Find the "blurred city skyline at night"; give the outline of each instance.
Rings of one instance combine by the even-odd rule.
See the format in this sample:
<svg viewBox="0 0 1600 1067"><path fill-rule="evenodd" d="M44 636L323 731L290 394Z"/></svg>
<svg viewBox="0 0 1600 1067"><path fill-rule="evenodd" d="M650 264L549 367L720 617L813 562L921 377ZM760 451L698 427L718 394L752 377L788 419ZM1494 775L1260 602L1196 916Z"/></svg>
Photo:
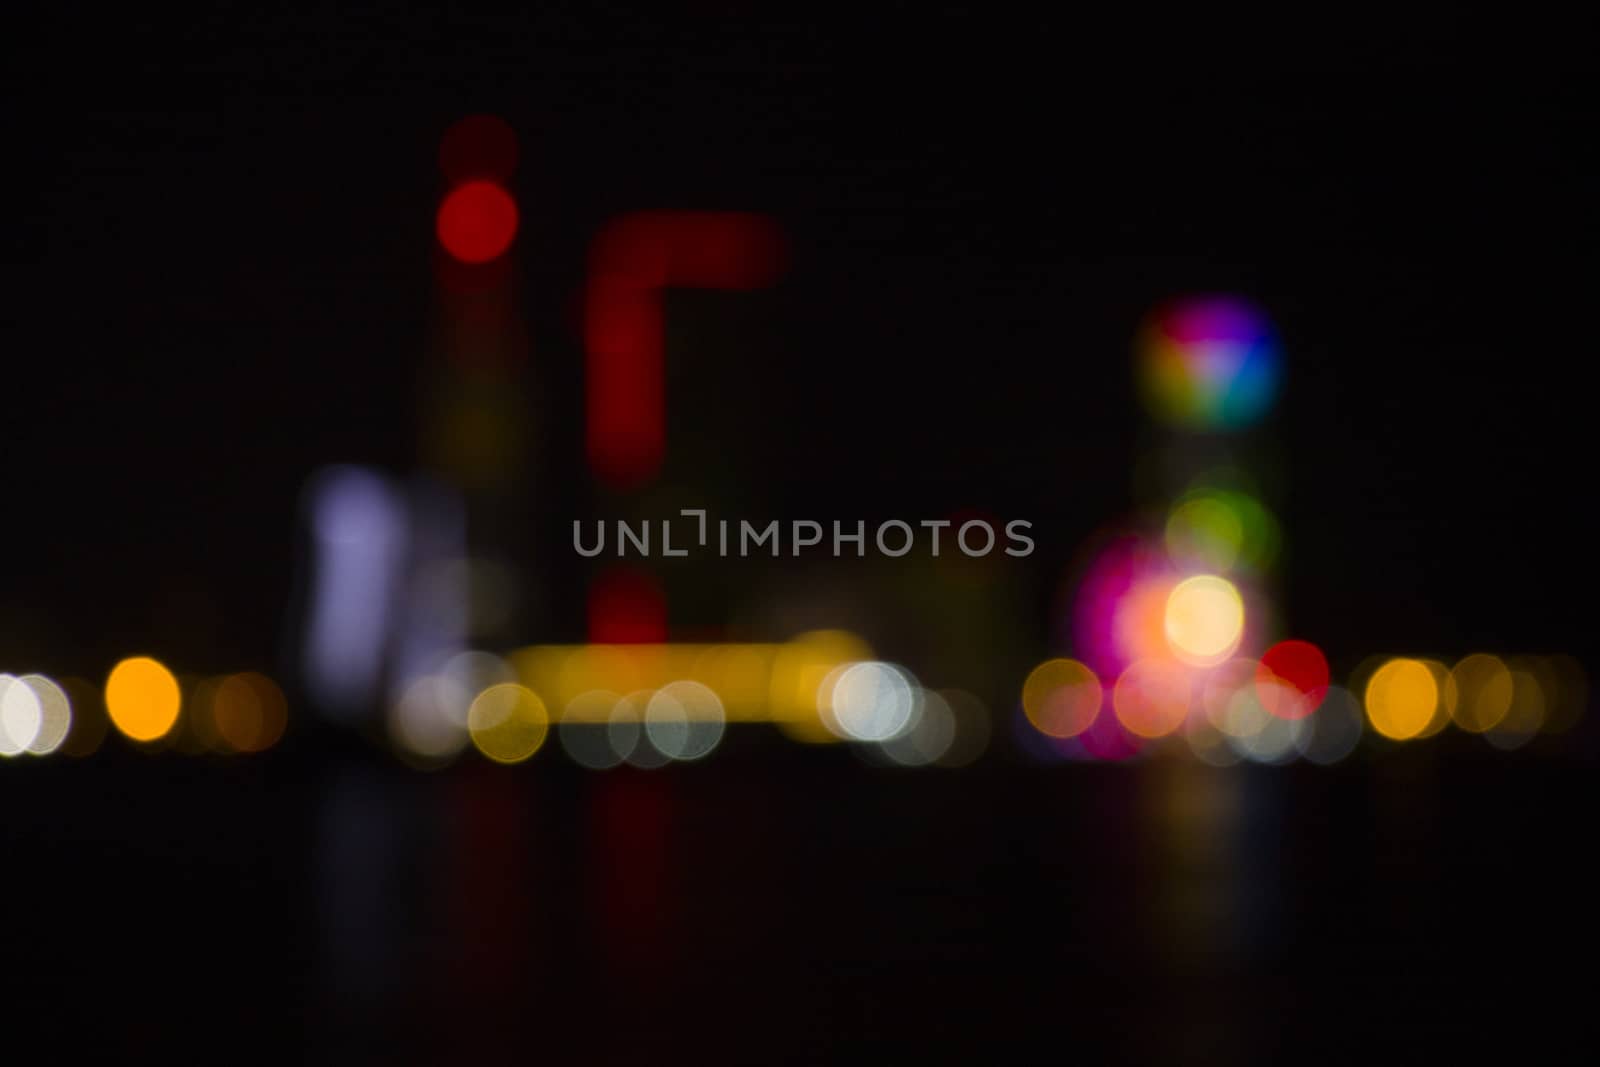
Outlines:
<svg viewBox="0 0 1600 1067"><path fill-rule="evenodd" d="M290 1062L994 1062L1051 1052L1097 1062L1381 1061L1492 1053L1527 1061L1582 1059L1580 970L1599 948L1585 844L1595 821L1596 519L1586 500L1595 395L1587 350L1596 245L1593 66L1584 34L1522 16L1488 23L1445 12L1362 21L1183 13L900 9L844 20L796 7L693 3L631 13L553 5L510 13L215 11L200 20L48 11L7 41L13 193L0 254L0 748L0 980L17 1044L61 1056Z"/></svg>

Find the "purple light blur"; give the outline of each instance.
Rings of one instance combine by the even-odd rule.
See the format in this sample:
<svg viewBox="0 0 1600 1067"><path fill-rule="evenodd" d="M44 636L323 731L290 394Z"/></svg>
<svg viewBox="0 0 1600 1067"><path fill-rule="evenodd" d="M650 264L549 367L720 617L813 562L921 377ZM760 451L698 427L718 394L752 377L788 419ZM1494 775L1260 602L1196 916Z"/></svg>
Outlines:
<svg viewBox="0 0 1600 1067"><path fill-rule="evenodd" d="M389 611L393 603L398 565L408 539L405 508L388 482L368 469L340 465L320 471L308 485L305 498L315 544L312 585L303 652L305 685L317 704L336 717L348 719L371 705L382 672Z"/></svg>

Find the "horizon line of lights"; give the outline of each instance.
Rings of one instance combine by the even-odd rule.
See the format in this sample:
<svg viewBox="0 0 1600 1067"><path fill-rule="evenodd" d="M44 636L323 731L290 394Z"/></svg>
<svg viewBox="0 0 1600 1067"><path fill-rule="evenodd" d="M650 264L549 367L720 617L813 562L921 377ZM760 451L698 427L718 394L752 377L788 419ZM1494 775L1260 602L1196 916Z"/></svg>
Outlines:
<svg viewBox="0 0 1600 1067"><path fill-rule="evenodd" d="M1077 592L1078 634L1088 662L1062 657L1045 660L1030 672L1021 690L1021 741L1042 756L1116 760L1134 755L1149 745L1180 736L1204 762L1285 762L1301 756L1318 763L1337 762L1350 754L1367 731L1394 743L1433 737L1451 724L1502 749L1519 748L1537 734L1571 730L1584 711L1586 680L1578 661L1567 655L1501 657L1485 652L1468 653L1451 666L1438 659L1404 656L1368 657L1347 677L1347 687L1334 686L1326 655L1308 640L1284 639L1259 652L1262 630L1270 627L1270 607L1221 574L1195 570L1194 538L1173 536L1174 520L1203 498L1190 492L1173 508L1164 545L1135 536L1116 539L1093 560ZM1256 508L1265 522L1242 523L1221 503L1198 526L1213 533L1232 522L1225 536L1212 536L1212 562L1232 571L1250 525L1276 529L1265 509Z"/></svg>
<svg viewBox="0 0 1600 1067"><path fill-rule="evenodd" d="M812 745L844 742L877 765L960 767L974 762L989 748L992 725L984 702L962 689L925 689L907 668L874 659L865 641L844 631L817 631L774 644L587 644L526 646L501 657L477 651L458 654L437 673L418 677L390 707L389 740L416 767L441 767L471 748L495 764L521 764L539 752L553 733L570 760L593 771L627 764L644 769L709 757L732 724L768 723L792 740ZM1034 759L1120 762L1153 753L1188 755L1210 765L1342 762L1369 740L1388 747L1437 737L1452 727L1508 752L1539 736L1568 733L1585 713L1587 678L1573 656L1468 653L1450 665L1434 657L1371 655L1335 685L1322 652L1309 642L1287 639L1256 657L1230 657L1197 671L1174 661L1137 660L1109 683L1079 660L1055 656L1035 666L1021 686L1016 738ZM156 659L140 656L121 660L101 690L76 677L0 674L0 757L93 754L112 728L141 751L231 754L264 753L280 740L287 725L287 703L275 682L256 671L181 679Z"/></svg>
<svg viewBox="0 0 1600 1067"><path fill-rule="evenodd" d="M101 687L73 675L55 679L38 672L19 676L0 674L0 757L66 755L83 758L97 752L112 729L137 748L147 752L174 750L187 754L246 755L264 752L280 741L288 725L288 703L278 684L264 674L250 670L207 676L179 676L153 657L135 656L118 661Z"/></svg>
<svg viewBox="0 0 1600 1067"><path fill-rule="evenodd" d="M1479 736L1496 749L1515 750L1540 735L1563 735L1575 727L1585 711L1586 678L1578 661L1564 654L1502 656L1483 652L1468 653L1451 665L1432 657L1371 656L1347 675L1344 686L1332 683L1327 672L1299 664L1275 669L1270 656L1286 645L1315 649L1308 642L1286 641L1272 647L1260 658L1234 657L1206 670L1190 672L1170 662L1138 660L1109 682L1074 658L1051 658L1035 667L1024 684L1019 705L1019 738L1033 754L1042 758L1120 761L1150 751L1186 750L1203 762L1224 766L1245 761L1278 765L1301 759L1326 766L1347 759L1367 739L1390 747L1433 738L1450 729Z"/></svg>

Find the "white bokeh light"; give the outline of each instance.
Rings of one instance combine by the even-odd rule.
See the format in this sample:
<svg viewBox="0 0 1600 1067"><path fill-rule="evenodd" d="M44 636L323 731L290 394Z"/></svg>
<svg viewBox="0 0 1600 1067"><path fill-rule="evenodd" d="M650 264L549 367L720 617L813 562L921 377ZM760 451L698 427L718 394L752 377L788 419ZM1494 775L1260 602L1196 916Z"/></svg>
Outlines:
<svg viewBox="0 0 1600 1067"><path fill-rule="evenodd" d="M906 671L894 665L876 661L862 661L845 666L832 674L824 684L833 724L842 736L856 741L883 742L897 736L910 726L917 704L918 687Z"/></svg>
<svg viewBox="0 0 1600 1067"><path fill-rule="evenodd" d="M709 687L697 682L685 680L669 683L651 697L645 711L645 733L657 750L673 760L692 761L708 755L720 742L724 733L726 716L721 701Z"/></svg>
<svg viewBox="0 0 1600 1067"><path fill-rule="evenodd" d="M15 756L27 750L34 742L43 724L43 710L34 689L21 680L6 673L0 676L0 756Z"/></svg>

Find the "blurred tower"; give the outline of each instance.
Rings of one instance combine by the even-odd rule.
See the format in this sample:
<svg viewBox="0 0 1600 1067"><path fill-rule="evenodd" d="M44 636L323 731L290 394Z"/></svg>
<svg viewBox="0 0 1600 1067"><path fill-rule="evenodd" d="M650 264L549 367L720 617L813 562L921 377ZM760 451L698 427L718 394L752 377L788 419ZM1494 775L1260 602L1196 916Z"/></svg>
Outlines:
<svg viewBox="0 0 1600 1067"><path fill-rule="evenodd" d="M1282 361L1275 333L1265 315L1248 302L1229 295L1175 299L1152 310L1140 327L1134 344L1141 402L1153 419L1154 438L1136 470L1143 515L1105 541L1077 577L1061 638L1079 660L1055 660L1038 668L1024 688L1023 710L1037 731L1066 744L1071 753L1119 759L1154 741L1183 731L1202 757L1240 758L1219 739L1229 715L1247 718L1260 709L1256 671L1256 660L1277 629L1270 584L1280 544L1277 523L1261 500L1263 481L1245 433L1260 422L1277 398ZM1266 747L1290 739L1264 720L1257 731ZM1278 708L1287 722L1299 708Z"/></svg>
<svg viewBox="0 0 1600 1067"><path fill-rule="evenodd" d="M423 382L425 423L422 460L425 471L459 501L465 524L461 557L441 562L443 569L425 579L435 596L454 596L463 606L462 636L469 645L498 645L511 639L522 581L513 564L512 546L520 542L529 486L528 337L519 309L518 274L512 248L520 226L520 211L507 183L517 163L517 139L509 126L497 117L471 116L452 124L441 140L439 160L447 185L436 216L436 286L437 332Z"/></svg>

